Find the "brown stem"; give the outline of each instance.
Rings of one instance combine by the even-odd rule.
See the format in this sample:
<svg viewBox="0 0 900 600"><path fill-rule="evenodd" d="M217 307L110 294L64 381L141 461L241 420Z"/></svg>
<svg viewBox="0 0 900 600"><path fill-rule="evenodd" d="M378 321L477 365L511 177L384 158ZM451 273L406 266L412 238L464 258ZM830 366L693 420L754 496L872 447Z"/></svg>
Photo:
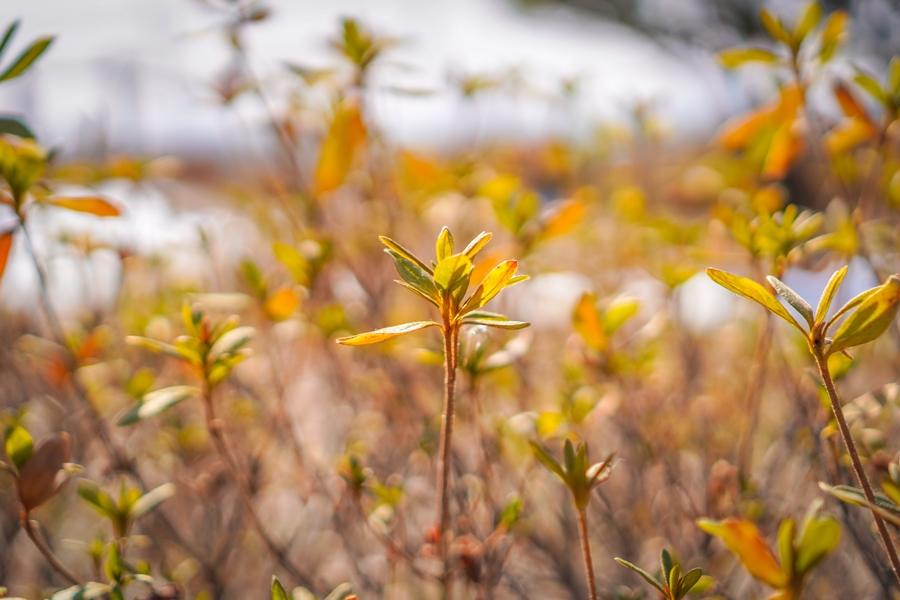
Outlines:
<svg viewBox="0 0 900 600"><path fill-rule="evenodd" d="M287 554L287 550L275 542L267 532L259 515L254 505L253 496L250 485L238 467L237 463L229 449L222 427L222 423L215 415L210 389L207 388L204 399L207 418L207 428L217 451L224 463L232 481L238 488L242 499L246 506L249 516L254 528L272 555L287 573L293 577L298 583L313 590L323 591L323 587L310 577L303 573L292 563Z"/></svg>
<svg viewBox="0 0 900 600"><path fill-rule="evenodd" d="M869 504L875 506L876 500L870 483L862 464L855 444L846 421L824 355L819 351L813 354L830 399L832 408L844 442L850 455L854 470ZM872 513L883 544L890 560L891 566L895 576L900 584L900 561L883 519L873 508Z"/></svg>
<svg viewBox="0 0 900 600"><path fill-rule="evenodd" d="M80 586L81 582L59 559L52 551L43 539L37 530L38 522L30 520L28 513L23 511L21 520L23 528L30 539L52 567L59 575L69 583L73 585Z"/></svg>
<svg viewBox="0 0 900 600"><path fill-rule="evenodd" d="M597 600L596 589L596 585L587 526L587 518L585 510L578 510L579 530L585 569L587 580L590 600Z"/></svg>
<svg viewBox="0 0 900 600"><path fill-rule="evenodd" d="M451 462L450 454L454 414L454 403L455 385L458 357L458 344L459 324L452 323L449 315L444 314L444 325L445 389L438 463L438 480L437 485L438 511L440 515L439 554L442 565L442 580L445 596L449 595L449 558L448 553L450 526L449 501L448 493Z"/></svg>
<svg viewBox="0 0 900 600"><path fill-rule="evenodd" d="M747 409L744 429L741 433L737 458L737 467L739 476L744 480L749 479L751 468L753 444L753 436L759 416L761 394L766 376L767 358L772 336L773 320L767 311L765 326L758 340L755 350L749 378L750 385L747 393L746 404Z"/></svg>

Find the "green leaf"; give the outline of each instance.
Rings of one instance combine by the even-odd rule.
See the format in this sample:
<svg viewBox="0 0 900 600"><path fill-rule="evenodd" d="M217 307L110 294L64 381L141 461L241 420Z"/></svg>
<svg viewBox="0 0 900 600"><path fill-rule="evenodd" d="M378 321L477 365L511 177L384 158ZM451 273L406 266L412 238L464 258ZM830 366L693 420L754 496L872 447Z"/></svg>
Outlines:
<svg viewBox="0 0 900 600"><path fill-rule="evenodd" d="M132 505L129 513L129 517L134 520L139 518L152 510L162 502L175 494L176 488L174 484L170 483L166 483L151 490L142 496L136 501Z"/></svg>
<svg viewBox="0 0 900 600"><path fill-rule="evenodd" d="M16 59L13 64L0 75L0 82L13 79L24 73L39 56L47 49L54 39L53 37L45 37L37 40Z"/></svg>
<svg viewBox="0 0 900 600"><path fill-rule="evenodd" d="M117 520L119 516L117 507L108 493L101 489L92 482L82 481L79 485L77 492L81 498L102 515L113 520Z"/></svg>
<svg viewBox="0 0 900 600"><path fill-rule="evenodd" d="M570 480L576 469L576 457L573 445L571 439L566 439L564 443L563 453L564 457L564 465L567 476Z"/></svg>
<svg viewBox="0 0 900 600"><path fill-rule="evenodd" d="M299 250L287 244L276 241L273 245L273 253L278 260L287 268L296 282L300 285L308 286L310 282L309 276L310 272L310 266L308 261Z"/></svg>
<svg viewBox="0 0 900 600"><path fill-rule="evenodd" d="M398 255L413 263L430 275L434 274L433 273L432 269L423 262L410 251L395 241L385 236L380 236L379 239L389 250Z"/></svg>
<svg viewBox="0 0 900 600"><path fill-rule="evenodd" d="M460 311L463 314L482 307L488 302L499 294L500 291L509 285L517 270L519 263L515 260L507 260L498 265L491 270L476 290L465 302Z"/></svg>
<svg viewBox="0 0 900 600"><path fill-rule="evenodd" d="M677 564L672 566L671 570L670 570L667 582L672 596L676 597L679 595L680 587L679 588L680 580L680 568Z"/></svg>
<svg viewBox="0 0 900 600"><path fill-rule="evenodd" d="M791 37L781 20L770 11L764 8L760 9L760 18L763 26L772 38L788 45L791 45Z"/></svg>
<svg viewBox="0 0 900 600"><path fill-rule="evenodd" d="M805 39L812 29L816 27L821 19L822 12L820 4L816 0L811 0L806 3L802 9L802 14L797 20L792 34L793 42L797 47Z"/></svg>
<svg viewBox="0 0 900 600"><path fill-rule="evenodd" d="M815 322L813 310L810 304L785 284L778 279L772 276L768 276L767 279L779 295L783 298L794 308L799 312L807 322L811 329Z"/></svg>
<svg viewBox="0 0 900 600"><path fill-rule="evenodd" d="M777 545L781 566L792 577L794 573L795 557L794 541L796 530L796 526L793 519L790 518L783 520L779 528L777 539Z"/></svg>
<svg viewBox="0 0 900 600"><path fill-rule="evenodd" d="M892 274L886 282L864 300L859 306L841 325L835 334L831 345L828 350L829 354L870 342L882 335L892 324L900 307L900 277Z"/></svg>
<svg viewBox="0 0 900 600"><path fill-rule="evenodd" d="M14 425L7 428L5 438L5 452L19 471L32 455L34 446L33 439L29 432L23 427L19 425Z"/></svg>
<svg viewBox="0 0 900 600"><path fill-rule="evenodd" d="M842 306L829 321L826 330L836 323L843 315L861 304L878 290L879 288L876 287L862 292Z"/></svg>
<svg viewBox="0 0 900 600"><path fill-rule="evenodd" d="M779 61L779 57L775 54L767 50L755 48L739 48L722 51L718 53L718 60L727 68L732 69L750 62L756 62L773 63Z"/></svg>
<svg viewBox="0 0 900 600"><path fill-rule="evenodd" d="M900 94L900 56L894 56L891 60L888 69L887 83L889 92L895 96Z"/></svg>
<svg viewBox="0 0 900 600"><path fill-rule="evenodd" d="M12 116L0 116L0 134L10 134L25 139L36 139L36 137L32 130L21 120Z"/></svg>
<svg viewBox="0 0 900 600"><path fill-rule="evenodd" d="M438 263L447 258L453 255L454 243L452 235L447 227L445 225L439 235L436 244L436 255Z"/></svg>
<svg viewBox="0 0 900 600"><path fill-rule="evenodd" d="M690 570L683 576L679 585L679 593L682 597L685 594L689 593L700 580L702 576L702 568L695 568Z"/></svg>
<svg viewBox="0 0 900 600"><path fill-rule="evenodd" d="M188 386L173 386L154 391L144 396L143 401L123 416L118 422L118 426L128 426L155 415L190 397L202 395L202 391L196 387Z"/></svg>
<svg viewBox="0 0 900 600"><path fill-rule="evenodd" d="M715 282L729 290L748 299L755 301L777 316L783 319L795 327L805 335L806 333L794 319L783 305L761 285L749 279L713 268L707 268L707 275Z"/></svg>
<svg viewBox="0 0 900 600"><path fill-rule="evenodd" d="M816 516L807 521L801 534L796 561L796 570L799 575L805 574L816 566L830 553L836 548L840 540L841 532L840 526L835 519L825 516Z"/></svg>
<svg viewBox="0 0 900 600"><path fill-rule="evenodd" d="M562 467L556 459L541 445L533 441L529 441L530 446L536 459L565 482L567 481L566 474Z"/></svg>
<svg viewBox="0 0 900 600"><path fill-rule="evenodd" d="M399 336L430 327L441 327L438 322L430 321L424 321L412 322L394 326L352 336L344 337L337 339L337 343L344 345L355 346L367 345L376 343Z"/></svg>
<svg viewBox="0 0 900 600"><path fill-rule="evenodd" d="M623 559L617 557L613 559L620 564L636 572L650 584L665 596L667 595L665 590L658 580L653 576L639 567Z"/></svg>
<svg viewBox="0 0 900 600"><path fill-rule="evenodd" d="M403 280L410 286L416 289L418 294L428 299L433 303L438 306L440 305L440 295L433 281L430 268L426 272L418 263L410 260L404 256L391 250L387 250L388 254L394 259L396 270Z"/></svg>
<svg viewBox="0 0 900 600"><path fill-rule="evenodd" d="M255 328L248 326L236 328L225 333L218 338L209 350L208 356L210 361L214 361L220 356L227 354L233 353L248 343L254 336L256 332Z"/></svg>
<svg viewBox="0 0 900 600"><path fill-rule="evenodd" d="M127 344L142 347L148 350L158 353L162 353L175 358L184 359L184 358L177 348L169 344L152 339L140 336L127 336L125 340Z"/></svg>
<svg viewBox="0 0 900 600"><path fill-rule="evenodd" d="M823 28L822 39L822 46L820 52L820 62L825 63L831 59L844 32L847 19L847 13L842 10L836 10L829 15Z"/></svg>
<svg viewBox="0 0 900 600"><path fill-rule="evenodd" d="M491 239L493 234L486 232L482 232L467 245L463 252L470 260L474 260L474 258L479 251L484 248Z"/></svg>
<svg viewBox="0 0 900 600"><path fill-rule="evenodd" d="M11 39L15 33L21 21L16 20L8 27L3 37L0 41L0 56L6 48L8 43Z"/></svg>
<svg viewBox="0 0 900 600"><path fill-rule="evenodd" d="M457 254L445 258L439 262L434 272L434 283L441 291L449 291L460 283L461 279L470 273L472 266L471 260L465 254Z"/></svg>
<svg viewBox="0 0 900 600"><path fill-rule="evenodd" d="M666 549L662 549L660 559L663 577L669 584L670 588L673 588L672 583L670 578L670 574L675 564L670 554Z"/></svg>
<svg viewBox="0 0 900 600"><path fill-rule="evenodd" d="M833 300L842 281L846 274L848 267L846 266L833 274L825 288L822 294L817 307L815 318L815 322L823 322L825 318Z"/></svg>
<svg viewBox="0 0 900 600"><path fill-rule="evenodd" d="M327 595L323 600L343 600L351 594L352 589L350 584L344 583L335 588L332 592Z"/></svg>
<svg viewBox="0 0 900 600"><path fill-rule="evenodd" d="M271 600L289 600L290 598L287 593L285 589L277 577L273 575L271 585Z"/></svg>
<svg viewBox="0 0 900 600"><path fill-rule="evenodd" d="M636 299L621 299L614 302L603 312L602 319L604 330L607 335L611 336L636 314L640 308L640 304Z"/></svg>

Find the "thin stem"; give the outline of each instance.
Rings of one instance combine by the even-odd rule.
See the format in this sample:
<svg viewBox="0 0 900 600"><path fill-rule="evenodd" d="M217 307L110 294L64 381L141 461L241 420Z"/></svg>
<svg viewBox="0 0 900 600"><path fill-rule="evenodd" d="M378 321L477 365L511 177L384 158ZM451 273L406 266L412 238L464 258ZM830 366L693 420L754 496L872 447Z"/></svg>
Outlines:
<svg viewBox="0 0 900 600"><path fill-rule="evenodd" d="M229 475L233 482L238 488L242 499L246 506L249 516L254 528L272 555L287 573L293 577L297 582L313 590L322 591L323 587L311 578L303 573L292 563L287 554L287 550L275 542L267 532L253 502L253 494L249 483L240 470L230 450L222 427L222 423L215 415L210 389L207 387L204 399L206 408L207 422L207 428L214 442L214 446L225 464Z"/></svg>
<svg viewBox="0 0 900 600"><path fill-rule="evenodd" d="M771 344L773 321L771 313L766 312L766 319L764 328L757 342L750 374L746 403L746 418L739 444L737 459L737 467L739 476L745 481L749 479L751 469L753 446L753 433L756 429L759 414L761 395L766 377L767 361L768 352Z"/></svg>
<svg viewBox="0 0 900 600"><path fill-rule="evenodd" d="M592 560L587 524L587 516L585 510L578 510L579 530L585 569L587 580L590 600L597 600L596 589L596 584Z"/></svg>
<svg viewBox="0 0 900 600"><path fill-rule="evenodd" d="M38 522L30 520L28 512L23 512L21 521L23 528L30 539L55 571L70 584L80 586L81 582L60 560L52 551L43 539L37 530Z"/></svg>
<svg viewBox="0 0 900 600"><path fill-rule="evenodd" d="M442 579L445 595L449 593L449 558L448 553L450 526L449 501L448 493L451 462L450 454L454 414L454 402L455 386L458 357L458 344L459 324L452 323L449 315L444 314L444 325L445 389L438 463L438 511L440 515L439 554L442 565Z"/></svg>
<svg viewBox="0 0 900 600"><path fill-rule="evenodd" d="M830 399L833 411L838 424L842 437L850 455L854 470L869 504L875 507L876 501L871 485L862 464L855 444L844 416L825 357L819 352L814 353L814 358ZM900 584L900 561L883 519L874 509L872 513L883 544L890 560L891 566L895 576Z"/></svg>

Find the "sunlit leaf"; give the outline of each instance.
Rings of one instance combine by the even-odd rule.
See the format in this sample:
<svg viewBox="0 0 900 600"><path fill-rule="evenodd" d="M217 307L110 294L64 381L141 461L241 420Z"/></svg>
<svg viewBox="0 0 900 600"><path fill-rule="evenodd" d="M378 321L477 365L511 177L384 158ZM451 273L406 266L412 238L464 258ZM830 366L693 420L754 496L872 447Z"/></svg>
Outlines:
<svg viewBox="0 0 900 600"><path fill-rule="evenodd" d="M108 201L100 197L75 197L53 196L44 200L44 203L74 211L79 212L87 213L102 217L113 217L121 215L119 209Z"/></svg>
<svg viewBox="0 0 900 600"><path fill-rule="evenodd" d="M452 235L446 225L439 234L436 244L436 255L438 263L453 255L454 245L454 241Z"/></svg>
<svg viewBox="0 0 900 600"><path fill-rule="evenodd" d="M53 41L54 37L45 37L37 40L18 57L0 76L0 82L13 79L23 74L32 64L49 46Z"/></svg>
<svg viewBox="0 0 900 600"><path fill-rule="evenodd" d="M271 600L291 600L287 593L285 589L278 578L273 575L271 585Z"/></svg>
<svg viewBox="0 0 900 600"><path fill-rule="evenodd" d="M182 401L193 396L202 396L201 390L191 386L174 386L156 390L145 395L141 403L126 413L118 422L118 426L128 426L150 417L156 415Z"/></svg>
<svg viewBox="0 0 900 600"><path fill-rule="evenodd" d="M306 258L295 247L276 241L273 245L273 252L276 258L285 265L290 272L296 282L300 285L308 286L310 284L309 277L310 266Z"/></svg>
<svg viewBox="0 0 900 600"><path fill-rule="evenodd" d="M717 136L717 142L727 149L732 150L738 150L744 148L772 124L773 120L774 106L769 104L751 112L731 118L722 126Z"/></svg>
<svg viewBox="0 0 900 600"><path fill-rule="evenodd" d="M859 306L840 326L834 335L833 340L828 352L832 353L870 342L882 335L892 324L900 307L900 277L892 274L887 281L874 292L863 300Z"/></svg>
<svg viewBox="0 0 900 600"><path fill-rule="evenodd" d="M700 581L702 577L702 568L694 568L685 573L680 582L679 593L683 595L691 591Z"/></svg>
<svg viewBox="0 0 900 600"><path fill-rule="evenodd" d="M795 551L794 542L796 531L796 523L792 518L784 519L779 528L777 539L777 545L779 558L782 566L789 576L793 576L795 561Z"/></svg>
<svg viewBox="0 0 900 600"><path fill-rule="evenodd" d="M472 315L469 315L463 319L462 324L467 325L483 325L488 327L509 330L517 330L529 327L531 323L518 321L474 318Z"/></svg>
<svg viewBox="0 0 900 600"><path fill-rule="evenodd" d="M449 291L459 282L461 278L467 275L472 268L472 264L469 258L463 254L456 254L448 257L440 261L434 271L434 282L441 291Z"/></svg>
<svg viewBox="0 0 900 600"><path fill-rule="evenodd" d="M760 531L752 521L741 519L730 518L719 522L703 519L697 521L698 526L707 533L721 538L730 551L734 553L749 572L757 579L776 589L784 588L788 582L788 577L765 541Z"/></svg>
<svg viewBox="0 0 900 600"><path fill-rule="evenodd" d="M836 10L831 13L827 19L822 31L820 58L822 63L828 62L832 57L845 32L846 21L848 17L846 12L841 10Z"/></svg>
<svg viewBox="0 0 900 600"><path fill-rule="evenodd" d="M796 562L796 570L798 574L803 574L814 568L830 553L837 547L841 536L841 529L839 524L835 519L825 516L815 515L805 521L798 544Z"/></svg>
<svg viewBox="0 0 900 600"><path fill-rule="evenodd" d="M585 211L585 207L584 203L577 201L569 201L562 203L559 207L555 207L553 211L546 220L540 235L541 239L545 239L565 234L572 230L582 219Z"/></svg>
<svg viewBox="0 0 900 600"><path fill-rule="evenodd" d="M791 44L791 37L789 33L778 17L768 9L762 8L760 11L760 18L763 26L773 39L777 40L789 45Z"/></svg>
<svg viewBox="0 0 900 600"><path fill-rule="evenodd" d="M441 296L430 274L421 268L419 264L408 259L404 256L397 253L392 250L387 250L388 254L394 259L396 271L407 285L419 294L427 299L437 306L440 306Z"/></svg>
<svg viewBox="0 0 900 600"><path fill-rule="evenodd" d="M712 280L729 290L739 295L757 302L774 314L780 317L805 334L806 333L794 319L783 305L776 299L761 285L749 279L712 268L707 268L707 274Z"/></svg>
<svg viewBox="0 0 900 600"><path fill-rule="evenodd" d="M246 345L256 335L256 329L249 326L242 326L228 331L218 338L209 350L208 356L211 361L215 361L219 356L232 353Z"/></svg>
<svg viewBox="0 0 900 600"><path fill-rule="evenodd" d="M622 298L612 302L603 313L602 318L604 328L607 335L611 336L617 331L639 311L640 307L639 301L631 298Z"/></svg>
<svg viewBox="0 0 900 600"><path fill-rule="evenodd" d="M465 313L482 307L499 294L500 291L509 285L517 270L519 263L515 260L507 260L496 266L489 272L473 294L466 301L461 309L461 313Z"/></svg>
<svg viewBox="0 0 900 600"><path fill-rule="evenodd" d="M773 138L762 169L762 175L767 179L774 180L783 178L796 157L804 150L804 144L802 139L794 135L790 123L785 123L776 132Z"/></svg>
<svg viewBox="0 0 900 600"><path fill-rule="evenodd" d="M468 244L462 253L467 256L470 260L474 260L474 258L479 251L485 247L492 237L492 234L487 232L482 232Z"/></svg>
<svg viewBox="0 0 900 600"><path fill-rule="evenodd" d="M796 23L792 34L792 38L795 45L799 45L804 39L818 24L821 19L822 12L820 4L815 0L811 0L806 2Z"/></svg>
<svg viewBox="0 0 900 600"><path fill-rule="evenodd" d="M395 241L385 236L380 236L379 239L387 248L389 254L392 252L397 255L402 257L415 264L424 271L430 275L433 275L433 270L410 251Z"/></svg>
<svg viewBox="0 0 900 600"><path fill-rule="evenodd" d="M768 276L766 278L780 296L786 300L789 304L803 316L811 329L815 321L812 308L807 301L802 298L793 290L778 279L773 276Z"/></svg>
<svg viewBox="0 0 900 600"><path fill-rule="evenodd" d="M430 321L424 321L412 322L351 336L339 338L336 342L343 345L358 346L372 344L430 327L441 327L438 322Z"/></svg>
<svg viewBox="0 0 900 600"><path fill-rule="evenodd" d="M868 502L866 498L863 490L846 485L830 486L823 482L819 482L820 489L845 502L868 508L875 511L886 520L899 527L900 527L900 507L887 496L878 492L873 493L876 501L874 505Z"/></svg>
<svg viewBox="0 0 900 600"><path fill-rule="evenodd" d="M767 50L756 48L739 48L737 49L731 49L719 52L718 57L719 61L727 68L734 68L750 62L758 62L771 63L779 61L779 57L775 54Z"/></svg>
<svg viewBox="0 0 900 600"><path fill-rule="evenodd" d="M869 116L866 110L855 98L848 87L842 83L837 83L834 89L835 97L846 116L851 117L856 117L865 120L869 120Z"/></svg>
<svg viewBox="0 0 900 600"><path fill-rule="evenodd" d="M854 82L866 91L866 92L880 103L885 105L886 98L882 89L878 82L871 76L857 69L857 73L854 78Z"/></svg>
<svg viewBox="0 0 900 600"><path fill-rule="evenodd" d="M829 280L821 296L816 310L815 321L818 322L824 321L835 296L846 274L848 267L845 266L833 274Z"/></svg>
<svg viewBox="0 0 900 600"><path fill-rule="evenodd" d="M823 145L832 157L846 152L875 137L878 132L877 128L867 120L863 120L859 118L850 118L843 121L823 136Z"/></svg>
<svg viewBox="0 0 900 600"><path fill-rule="evenodd" d="M29 432L23 427L19 425L14 425L7 428L5 436L5 452L12 462L19 471L33 453L33 439Z"/></svg>
<svg viewBox="0 0 900 600"><path fill-rule="evenodd" d="M533 441L529 441L529 444L536 459L565 482L567 479L566 474L559 462L541 445Z"/></svg>

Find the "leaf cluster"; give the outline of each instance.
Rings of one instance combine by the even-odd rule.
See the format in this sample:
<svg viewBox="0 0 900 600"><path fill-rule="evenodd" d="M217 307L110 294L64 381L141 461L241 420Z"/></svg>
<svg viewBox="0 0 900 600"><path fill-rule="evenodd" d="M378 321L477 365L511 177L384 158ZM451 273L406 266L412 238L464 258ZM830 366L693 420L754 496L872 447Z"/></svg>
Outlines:
<svg viewBox="0 0 900 600"><path fill-rule="evenodd" d="M578 443L577 448L567 438L563 448L564 460L562 464L542 445L533 441L528 442L536 459L561 479L571 493L578 512L586 510L590 500L590 495L593 490L608 479L612 470L615 453L611 453L601 462L590 464L587 442Z"/></svg>
<svg viewBox="0 0 900 600"><path fill-rule="evenodd" d="M623 559L616 557L615 560L620 564L636 572L652 586L664 596L665 600L679 600L689 593L701 593L711 585L712 581L709 577L704 577L701 568L692 568L682 575L681 568L666 549L662 549L660 559L660 577L658 578L637 566Z"/></svg>

